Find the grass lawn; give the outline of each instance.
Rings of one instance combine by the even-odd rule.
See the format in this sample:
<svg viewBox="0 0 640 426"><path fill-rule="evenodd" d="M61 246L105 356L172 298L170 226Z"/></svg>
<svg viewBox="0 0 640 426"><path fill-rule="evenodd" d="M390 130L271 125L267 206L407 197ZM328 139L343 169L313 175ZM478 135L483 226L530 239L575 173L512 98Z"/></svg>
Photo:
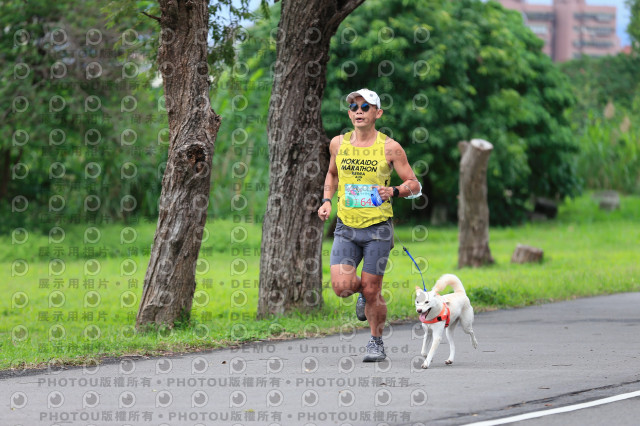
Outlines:
<svg viewBox="0 0 640 426"><path fill-rule="evenodd" d="M257 321L255 315L258 296L258 275L261 225L213 219L208 224L197 269L197 284L191 325L144 334L134 333L134 324L156 223L94 227L90 225L64 225L45 236L14 231L12 236L0 236L0 262L7 275L3 278L4 297L0 299L0 369L36 367L52 363L80 364L107 356L146 355L214 348L252 340L313 336L366 325L356 320L354 310L355 298L341 299L333 295L328 279L329 239L323 244L324 308L316 316L294 314L269 320ZM640 198L623 196L620 210L608 213L599 211L597 203L588 196L564 203L556 220L510 228L495 228L490 230L490 247L497 264L489 267L457 270L457 227L427 227L399 226L395 231L421 265L428 289L442 273L453 272L460 276L477 311L505 307L516 307L593 295L640 290L640 263L637 258L640 239ZM421 284L420 275L408 258L397 245L391 254L383 292L388 304L388 321L416 319L412 300L414 287ZM544 249L544 263L532 265L511 265L510 258L518 242Z"/></svg>

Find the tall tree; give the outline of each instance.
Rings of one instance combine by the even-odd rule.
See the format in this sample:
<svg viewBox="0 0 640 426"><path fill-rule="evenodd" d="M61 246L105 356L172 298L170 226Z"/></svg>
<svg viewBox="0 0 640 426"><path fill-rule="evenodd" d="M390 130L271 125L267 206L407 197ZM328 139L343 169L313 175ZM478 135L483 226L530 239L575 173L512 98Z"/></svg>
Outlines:
<svg viewBox="0 0 640 426"><path fill-rule="evenodd" d="M274 67L274 80L269 108L268 129L270 171L269 195L263 225L260 270L258 316L263 317L270 314L280 314L293 309L309 310L322 307L321 256L322 224L316 213L320 203L323 182L329 161L329 140L324 131L320 108L326 84L326 72L331 38L337 31L339 24L365 0L331 0L293 1L282 1L281 18L278 25L277 55Z"/></svg>
<svg viewBox="0 0 640 426"><path fill-rule="evenodd" d="M196 285L195 270L205 223L209 198L211 167L215 141L221 119L210 106L209 95L211 81L209 73L209 64L215 65L221 62L234 63L233 44L237 27L237 18L248 18L248 0L242 0L239 8L230 0L223 0L209 4L207 0L159 0L160 17L153 15L154 10L144 10L144 14L158 22L160 26L160 35L157 62L162 75L169 126L169 151L159 203L159 216L136 323L138 329L151 324L165 324L170 325L189 319ZM227 7L232 18L226 25L218 21L218 12ZM133 8L144 3L128 2L125 7ZM214 40L214 47L209 47L209 35Z"/></svg>
<svg viewBox="0 0 640 426"><path fill-rule="evenodd" d="M181 318L189 318L195 289L195 268L206 218L210 185L210 172L215 140L221 119L209 105L209 77L207 63L208 12L206 1L160 1L161 18L157 18L161 27L161 37L158 55L159 68L162 74L169 123L170 143L168 160L162 183L162 190L159 203L159 217L149 264L145 277L142 297L136 324L139 328L149 323L170 324Z"/></svg>

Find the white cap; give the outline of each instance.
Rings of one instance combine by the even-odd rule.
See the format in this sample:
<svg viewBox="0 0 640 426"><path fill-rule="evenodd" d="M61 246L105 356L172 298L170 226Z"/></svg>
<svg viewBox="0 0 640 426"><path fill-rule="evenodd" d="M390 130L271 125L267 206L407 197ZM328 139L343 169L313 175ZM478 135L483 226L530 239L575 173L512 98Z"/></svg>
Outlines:
<svg viewBox="0 0 640 426"><path fill-rule="evenodd" d="M381 105L380 103L380 99L376 92L372 91L368 89L364 88L357 91L352 92L348 95L346 99L349 104L355 99L353 98L360 96L364 98L369 104L377 106L379 109Z"/></svg>

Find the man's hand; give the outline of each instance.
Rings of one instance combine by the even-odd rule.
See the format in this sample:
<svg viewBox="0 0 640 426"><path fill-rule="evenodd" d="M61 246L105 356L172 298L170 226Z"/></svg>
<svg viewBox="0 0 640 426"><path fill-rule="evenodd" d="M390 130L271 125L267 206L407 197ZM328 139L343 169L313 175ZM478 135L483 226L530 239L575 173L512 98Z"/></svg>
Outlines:
<svg viewBox="0 0 640 426"><path fill-rule="evenodd" d="M379 186L375 185L381 198L383 202L389 200L393 195L393 187L389 187Z"/></svg>
<svg viewBox="0 0 640 426"><path fill-rule="evenodd" d="M318 215L319 217L322 221L326 221L328 218L331 212L331 202L327 201L326 200L321 206L318 211Z"/></svg>

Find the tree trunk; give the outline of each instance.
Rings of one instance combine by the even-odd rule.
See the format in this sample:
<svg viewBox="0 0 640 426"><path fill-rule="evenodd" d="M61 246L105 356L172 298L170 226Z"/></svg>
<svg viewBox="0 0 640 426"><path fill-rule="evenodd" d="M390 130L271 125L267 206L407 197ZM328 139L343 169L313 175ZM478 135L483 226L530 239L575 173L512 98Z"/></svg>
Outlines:
<svg viewBox="0 0 640 426"><path fill-rule="evenodd" d="M136 326L140 328L147 324L166 324L172 327L176 321L189 319L195 287L195 269L206 219L209 196L212 159L215 140L220 124L220 118L209 105L209 82L207 60L208 2L203 0L176 1L160 0L161 14L160 23L162 31L158 56L159 68L162 73L170 133L170 143L167 164L162 182L158 223L145 280Z"/></svg>
<svg viewBox="0 0 640 426"><path fill-rule="evenodd" d="M19 163L23 153L23 149L19 147L17 158L14 160L12 160L11 155L11 147L0 150L0 157L4 158L3 164L0 170L0 201L4 199L8 195L9 182L12 178L11 172L13 167Z"/></svg>
<svg viewBox="0 0 640 426"><path fill-rule="evenodd" d="M11 148L6 148L0 151L0 156L3 158L2 167L0 170L0 201L6 197L8 190L8 185L10 178L10 173L12 165L11 158Z"/></svg>
<svg viewBox="0 0 640 426"><path fill-rule="evenodd" d="M519 244L518 244L512 256L511 261L513 263L517 263L521 264L523 263L542 262L543 258L543 250L535 247Z"/></svg>
<svg viewBox="0 0 640 426"><path fill-rule="evenodd" d="M493 148L492 144L486 141L474 138L470 143L460 141L459 146L461 153L459 188L459 205L458 209L459 229L459 255L458 268L468 266L477 267L482 265L494 263L489 247L489 212L487 200L487 179L486 174L489 157Z"/></svg>
<svg viewBox="0 0 640 426"><path fill-rule="evenodd" d="M607 191L601 191L594 194L594 198L599 199L599 206L600 210L611 211L616 210L620 208L620 197L618 191L609 190Z"/></svg>
<svg viewBox="0 0 640 426"><path fill-rule="evenodd" d="M558 208L557 203L553 200L548 198L542 197L536 197L534 205L534 213L542 214L547 218L552 219L556 217L558 212Z"/></svg>
<svg viewBox="0 0 640 426"><path fill-rule="evenodd" d="M329 162L329 140L324 132L320 109L326 83L326 72L331 38L344 18L365 0L314 0L310 1L283 1L277 44L277 59L274 65L274 80L269 108L268 129L270 172L269 196L263 224L260 269L258 318L262 318L271 314L281 314L294 309L309 310L322 307L322 283L321 252L323 223L317 216L325 177Z"/></svg>

